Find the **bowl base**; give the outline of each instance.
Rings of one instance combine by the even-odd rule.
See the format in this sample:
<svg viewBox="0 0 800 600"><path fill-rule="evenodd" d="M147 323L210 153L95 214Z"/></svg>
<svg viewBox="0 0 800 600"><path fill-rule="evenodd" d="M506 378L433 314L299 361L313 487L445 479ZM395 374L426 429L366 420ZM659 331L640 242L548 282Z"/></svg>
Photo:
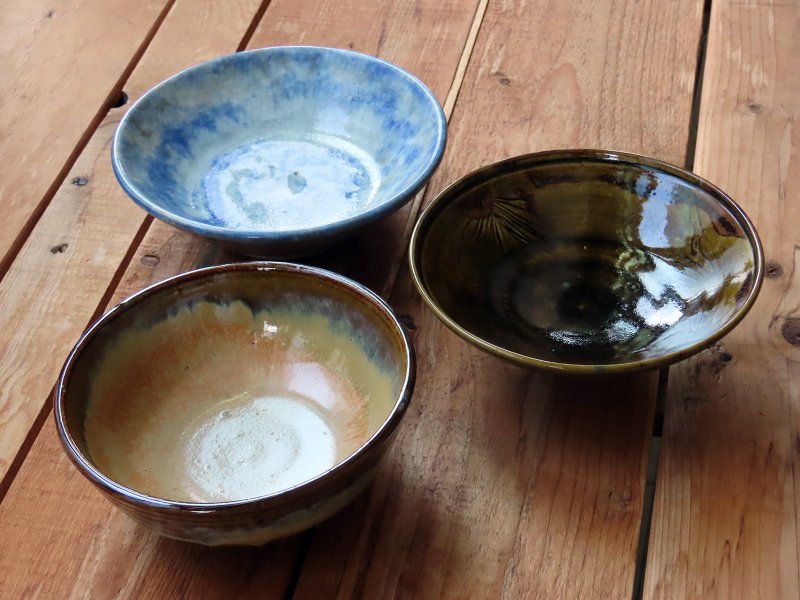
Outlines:
<svg viewBox="0 0 800 600"><path fill-rule="evenodd" d="M381 180L380 168L372 157L348 141L337 137L320 134L302 136L278 133L270 137L238 143L215 149L206 171L198 176L199 181L193 192L193 203L198 206L206 206L218 225L251 230L280 231L324 226L353 216L367 209L376 196ZM332 202L340 197L346 200Z"/></svg>

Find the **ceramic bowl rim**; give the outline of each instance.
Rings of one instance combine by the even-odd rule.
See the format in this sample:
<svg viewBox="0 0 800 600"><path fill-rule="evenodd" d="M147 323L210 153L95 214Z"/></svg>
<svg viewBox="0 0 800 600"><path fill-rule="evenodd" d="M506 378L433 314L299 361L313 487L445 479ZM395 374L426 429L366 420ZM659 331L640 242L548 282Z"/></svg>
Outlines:
<svg viewBox="0 0 800 600"><path fill-rule="evenodd" d="M409 244L408 257L411 274L415 286L426 304L445 325L464 340L494 355L521 366L542 368L553 371L575 374L613 374L651 369L668 365L684 359L710 346L731 331L747 314L758 296L764 278L764 254L762 244L754 225L741 207L726 193L710 182L688 170L654 158L629 152L595 149L563 149L531 153L506 159L478 168L448 185L423 211L414 226ZM495 177L496 171L507 172L531 166L549 163L581 162L581 160L644 166L665 172L705 191L720 205L731 212L748 237L752 248L755 262L753 269L755 280L743 304L722 327L702 340L681 349L654 357L618 363L587 364L550 361L503 348L473 333L451 318L429 293L425 283L425 270L420 263L420 249L427 231L438 214L463 192Z"/></svg>
<svg viewBox="0 0 800 600"><path fill-rule="evenodd" d="M291 506L297 502L312 501L324 496L323 489L338 489L352 471L360 473L358 466L374 451L380 451L381 446L392 438L410 403L416 379L416 357L409 334L386 301L363 285L348 278L321 268L277 261L254 261L225 264L197 269L176 275L147 287L121 301L98 319L83 333L69 355L61 371L54 392L54 417L59 437L67 455L82 474L104 492L133 504L152 508L194 512L222 511L257 505L263 509L272 505ZM65 410L71 375L84 350L107 325L151 296L166 292L194 280L201 280L222 273L253 272L257 271L296 274L345 288L374 308L386 322L387 327L395 331L402 346L405 362L405 371L400 389L388 415L383 422L358 449L313 478L284 489L257 497L222 502L194 502L170 500L146 494L117 482L105 474L80 450L68 425Z"/></svg>
<svg viewBox="0 0 800 600"><path fill-rule="evenodd" d="M298 45L294 46L275 46L242 51L217 57L186 68L171 76L149 89L131 105L116 128L111 146L111 160L113 171L120 185L131 199L148 213L176 227L204 236L225 241L242 242L299 242L323 234L349 231L376 220L401 207L417 193L431 177L441 161L447 140L446 118L443 109L435 95L420 79L393 63L371 55L346 49L320 46ZM436 117L436 138L432 151L422 172L402 189L379 204L352 216L322 225L304 228L258 230L212 224L186 217L166 209L158 200L140 192L136 186L129 181L122 163L121 140L128 124L140 105L174 83L190 74L209 69L225 63L241 61L249 55L286 53L290 55L298 53L338 54L354 58L365 63L379 64L421 91L431 106Z"/></svg>

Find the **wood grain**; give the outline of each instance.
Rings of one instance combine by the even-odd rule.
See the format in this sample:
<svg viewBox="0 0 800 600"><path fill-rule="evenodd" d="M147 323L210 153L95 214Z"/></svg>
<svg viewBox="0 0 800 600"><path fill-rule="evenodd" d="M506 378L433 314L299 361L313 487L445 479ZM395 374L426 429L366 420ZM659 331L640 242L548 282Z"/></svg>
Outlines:
<svg viewBox="0 0 800 600"><path fill-rule="evenodd" d="M800 598L797 512L800 507L800 480L794 470L800 455L800 236L800 79L796 64L800 53L800 2L739 2L713 1L698 134L695 170L730 193L753 219L764 244L768 267L762 292L750 314L719 346L672 369L646 576L646 598Z"/></svg>
<svg viewBox="0 0 800 600"><path fill-rule="evenodd" d="M261 549L237 551L193 549L150 536L128 522L82 479L66 461L49 419L0 505L0 539L10 540L6 547L17 547L13 556L0 550L0 571L9 574L0 583L0 594L22 591L42 580L49 581L40 594L60 597L88 590L87 596L132 598L184 594L188 597L282 597L301 537ZM77 191L67 187L53 202L26 246L30 254L21 254L14 267L19 269L15 294L19 308L17 320L26 317L22 299L44 289L53 294L52 307L70 304L59 339L53 343L44 332L33 333L29 324L26 342L38 350L41 372L17 388L40 407L55 376L64 356L42 356L42 348L68 349L70 332L77 337L115 276L119 264L127 267L126 250L139 233L148 232L112 297L112 302L151 282L201 264L215 263L225 258L215 246L159 223L152 224L116 189L107 162L108 142L118 115L108 123L108 133L79 160L91 182ZM250 47L280 43L299 43L290 31L294 26L307 33L302 42L372 48L382 36L381 48L412 47L410 63L402 65L430 84L444 99L472 21L476 3L398 2L396 7L359 0L335 4L343 14L386 15L383 28L372 28L367 20L349 34L346 45L339 37L341 30L317 19L318 2L273 1ZM153 53L154 64L168 56L167 47L156 45L169 27L197 19L197 8L178 2L145 56L140 69ZM47 267L49 244L42 242L55 232L70 232L67 251L54 254L54 259L69 262L60 269ZM65 509L74 516L56 529L49 525ZM27 511L33 501L37 510L22 524L13 515ZM25 365L31 360L9 355L0 364ZM421 11L425 22L406 21L408 9ZM113 571L112 585L105 584L105 569ZM234 26L220 27L218 16L213 27L233 32ZM58 214L53 208L59 199L65 206ZM81 298L64 297L63 287ZM381 56L391 60L396 57L383 50ZM442 22L448 23L446 36L441 33ZM197 40L198 36L182 35L180 39ZM49 486L56 480L59 494ZM440 38L451 40L445 49ZM227 576L234 584L223 586ZM274 571L274 582L265 583Z"/></svg>
<svg viewBox="0 0 800 600"><path fill-rule="evenodd" d="M132 241L145 221L145 215L121 190L113 174L109 158L111 140L117 124L127 107L110 111L91 138L0 284L0 400L0 480L4 476L44 405L58 372L72 345L95 312ZM236 49L262 0L244 0L232 3L194 2L183 0L175 5L125 87L132 102L157 82L192 64Z"/></svg>
<svg viewBox="0 0 800 600"><path fill-rule="evenodd" d="M144 221L144 215L118 189L108 159L111 136L124 109L111 112L81 154L64 186L60 189L0 285L0 296L3 307L0 360L0 466L4 473L47 398L69 348L94 313L131 242ZM138 530L102 500L94 489L80 478L61 452L50 418L40 436L38 447L50 450L46 453L33 452L0 506L0 598L39 597L59 598L86 594L92 597L131 596L127 577L137 558L125 550L138 541L136 548L161 548L164 543ZM176 3L125 87L132 100L165 77L193 63L236 49L260 6L261 0L221 3L212 1ZM274 579L285 584L291 571L291 560L282 569L276 561ZM97 501L83 503L83 495Z"/></svg>
<svg viewBox="0 0 800 600"><path fill-rule="evenodd" d="M35 0L27 2L7 2L0 11L0 71L3 75L0 99L0 162L3 166L3 175L0 179L0 203L3 207L3 220L0 226L0 265L7 265L19 242L30 229L27 223L36 217L63 176L76 151L95 128L127 74L139 58L141 50L171 2L167 0L142 0L133 11L125 0L70 0L59 2L48 0Z"/></svg>
<svg viewBox="0 0 800 600"><path fill-rule="evenodd" d="M655 396L655 375L577 381L525 372L474 350L441 326L420 301L404 273L391 299L395 308L412 319L419 363L418 386L395 447L367 498L316 529L297 589L296 598L437 598L623 598L631 595ZM588 5L536 2L490 2L454 109L446 158L429 188L428 200L451 180L480 165L520 153L558 147L583 146L608 147L642 152L681 164L687 141L696 45L701 27L701 8L695 3L615 2Z"/></svg>
<svg viewBox="0 0 800 600"><path fill-rule="evenodd" d="M392 302L418 324L415 334L420 362L420 384L394 452L368 496L317 530L297 592L298 597L483 596L621 596L630 594L656 381L651 377L587 383L532 376L471 349L442 329L420 305L405 276ZM644 79L648 84L659 121L651 140L636 141L648 127L650 112L623 99L608 109L630 117L630 142L621 124L595 125L591 111L605 112L602 94L594 94L593 83L576 77L591 105L578 128L593 129L592 133L563 143L556 126L532 141L512 123L498 129L496 121L538 84L553 68L550 63L531 62L507 67L508 73L532 74L527 86L512 90L480 61L472 66L458 101L475 110L452 124L450 151L443 167L460 168L476 147L491 150L498 139L516 138L517 152L578 143L646 151L648 143L663 144L661 158L682 162L691 102L692 45L669 30L648 50L638 28L653 27L654 5L634 12L632 5L611 14L605 26L626 42L640 40L635 64L582 47L551 59L591 73L598 65L581 62L590 54L599 63L619 61L635 88ZM120 285L121 295L181 269L226 259L213 246L154 222ZM369 241L382 238L384 247L406 242L395 239L403 214L384 222L377 239L366 233L352 241L349 248L315 259L316 264L342 266L346 272L380 290L382 273L356 260L375 248ZM488 45L499 39L530 40L537 37L530 31L519 31L520 23L545 21L528 6L520 8L525 18L508 9L490 16ZM559 16L563 26L554 41L587 37L585 32L598 26L588 15L565 12ZM677 9L675 14L689 14L685 21L673 20L675 31L699 36L700 13ZM575 100L569 86L551 102L564 106ZM663 68L677 56L686 63L685 73ZM461 152L449 158L455 140L461 140ZM432 187L443 186L447 175L438 175ZM508 61L525 52L508 50ZM499 153L474 160L494 160L504 155ZM629 30L616 27L627 19Z"/></svg>

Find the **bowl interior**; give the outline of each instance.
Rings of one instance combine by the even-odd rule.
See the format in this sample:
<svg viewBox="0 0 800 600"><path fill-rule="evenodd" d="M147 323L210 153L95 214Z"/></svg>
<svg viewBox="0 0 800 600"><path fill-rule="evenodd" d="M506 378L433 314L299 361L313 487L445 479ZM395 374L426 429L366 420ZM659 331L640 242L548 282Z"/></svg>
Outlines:
<svg viewBox="0 0 800 600"><path fill-rule="evenodd" d="M67 426L85 458L102 474L121 485L147 495L171 501L192 502L228 502L274 494L318 477L356 452L383 426L400 405L410 368L403 336L393 320L368 299L346 286L305 273L245 271L194 279L151 295L120 311L93 335L76 360L64 392Z"/></svg>
<svg viewBox="0 0 800 600"><path fill-rule="evenodd" d="M266 48L232 55L184 71L150 91L132 108L119 127L114 146L115 167L123 185L134 198L148 210L174 224L257 232L295 231L321 227L369 212L421 186L438 161L444 142L444 120L438 102L420 82L395 66L368 56L346 51L309 47Z"/></svg>
<svg viewBox="0 0 800 600"><path fill-rule="evenodd" d="M419 221L412 244L412 261L418 284L432 306L456 331L488 350L524 363L545 366L584 365L619 365L679 356L722 334L752 300L760 282L760 257L757 236L741 210L720 192L700 179L658 162L588 154L581 156L559 154L531 155L480 170L445 191Z"/></svg>

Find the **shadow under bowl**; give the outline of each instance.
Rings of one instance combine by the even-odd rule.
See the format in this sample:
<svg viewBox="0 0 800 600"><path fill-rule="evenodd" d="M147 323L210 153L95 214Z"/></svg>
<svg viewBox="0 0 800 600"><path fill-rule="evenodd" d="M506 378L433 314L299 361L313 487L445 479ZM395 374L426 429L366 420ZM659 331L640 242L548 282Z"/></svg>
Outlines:
<svg viewBox="0 0 800 600"><path fill-rule="evenodd" d="M424 185L439 163L446 141L446 122L440 104L427 87L409 73L378 58L346 50L315 47L272 47L237 53L194 66L157 85L134 104L121 121L112 145L112 163L118 180L130 197L150 214L181 229L222 242L234 251L261 258L290 258L318 252L402 206Z"/></svg>
<svg viewBox="0 0 800 600"><path fill-rule="evenodd" d="M445 324L469 342L520 365L578 373L622 372L664 366L692 355L724 336L742 319L755 300L763 280L763 252L756 231L740 207L721 190L692 173L654 159L624 153L588 150L572 150L536 153L507 160L475 171L444 190L422 214L411 237L410 256L412 276L425 301Z"/></svg>
<svg viewBox="0 0 800 600"><path fill-rule="evenodd" d="M55 394L55 418L64 447L77 468L131 517L164 536L206 544L258 544L311 527L343 506L365 487L411 399L416 366L410 340L386 303L360 285L320 269L279 263L248 263L201 269L162 282L135 295L107 313L81 338L65 364Z"/></svg>

